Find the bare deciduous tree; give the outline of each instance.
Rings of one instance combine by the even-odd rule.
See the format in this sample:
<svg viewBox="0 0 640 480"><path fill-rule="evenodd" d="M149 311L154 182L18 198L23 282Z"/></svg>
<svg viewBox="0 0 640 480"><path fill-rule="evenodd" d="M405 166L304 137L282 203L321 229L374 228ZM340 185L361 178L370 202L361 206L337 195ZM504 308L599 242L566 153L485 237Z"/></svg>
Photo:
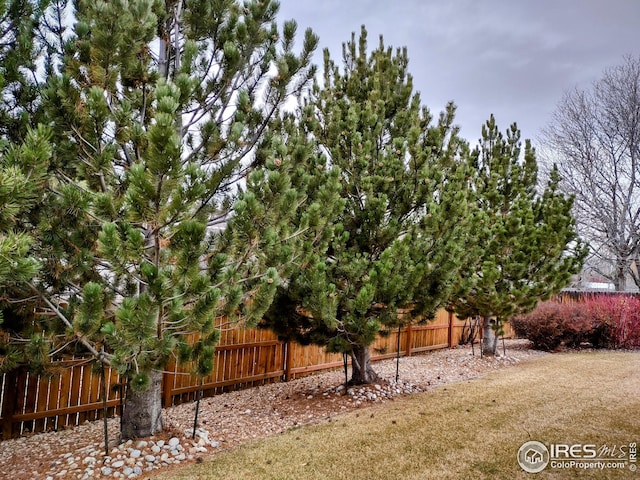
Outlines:
<svg viewBox="0 0 640 480"><path fill-rule="evenodd" d="M623 64L609 69L587 89L575 89L567 93L556 108L551 123L543 132L547 148L547 159L557 164L563 180L561 187L565 192L575 196L574 210L580 235L590 244L593 269L614 283L616 290L626 290L626 279L631 277L640 288L640 280L636 266L640 257L640 57L626 57ZM604 269L596 265L608 265Z"/></svg>

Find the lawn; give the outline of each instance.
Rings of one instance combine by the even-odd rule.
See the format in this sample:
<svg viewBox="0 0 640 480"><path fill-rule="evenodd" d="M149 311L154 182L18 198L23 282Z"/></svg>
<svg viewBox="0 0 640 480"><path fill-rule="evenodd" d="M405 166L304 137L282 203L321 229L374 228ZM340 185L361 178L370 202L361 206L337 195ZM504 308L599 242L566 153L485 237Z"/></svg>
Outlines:
<svg viewBox="0 0 640 480"><path fill-rule="evenodd" d="M517 463L517 451L525 441L537 440L545 444L592 444L611 447L640 441L640 352L583 352L549 355L472 381L446 386L432 392L414 395L333 418L330 422L317 426L294 429L275 437L253 442L200 463L157 475L157 479L297 479L367 479L386 480L435 479L594 478L640 478L640 473L623 470L546 469L537 475L524 472Z"/></svg>

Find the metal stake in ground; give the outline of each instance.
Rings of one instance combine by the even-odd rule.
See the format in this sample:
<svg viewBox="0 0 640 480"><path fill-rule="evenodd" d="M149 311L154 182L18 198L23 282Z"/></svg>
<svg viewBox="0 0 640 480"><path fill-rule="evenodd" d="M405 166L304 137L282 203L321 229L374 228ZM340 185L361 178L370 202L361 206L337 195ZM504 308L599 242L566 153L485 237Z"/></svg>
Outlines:
<svg viewBox="0 0 640 480"><path fill-rule="evenodd" d="M195 439L196 435L196 431L198 422L198 418L200 406L200 401L202 397L203 392L203 388L204 378L201 378L201 380L199 388L197 392L196 406L194 420L193 428L192 439Z"/></svg>
<svg viewBox="0 0 640 480"><path fill-rule="evenodd" d="M103 420L104 438L105 454L105 458L109 456L109 445L108 432L107 399L107 394L106 379L105 366L104 362L101 362L102 397L103 409Z"/></svg>
<svg viewBox="0 0 640 480"><path fill-rule="evenodd" d="M123 429L124 415L124 401L126 393L126 389L127 383L121 382L113 387L118 389L120 409L120 431L124 430Z"/></svg>
<svg viewBox="0 0 640 480"><path fill-rule="evenodd" d="M345 382L345 395L347 394L348 386L348 368L347 363L348 361L346 352L343 352L343 362L344 366Z"/></svg>
<svg viewBox="0 0 640 480"><path fill-rule="evenodd" d="M401 332L401 328L399 325L398 329L397 338L397 345L396 366L396 375L395 379L396 383L399 381L399 362L400 358Z"/></svg>

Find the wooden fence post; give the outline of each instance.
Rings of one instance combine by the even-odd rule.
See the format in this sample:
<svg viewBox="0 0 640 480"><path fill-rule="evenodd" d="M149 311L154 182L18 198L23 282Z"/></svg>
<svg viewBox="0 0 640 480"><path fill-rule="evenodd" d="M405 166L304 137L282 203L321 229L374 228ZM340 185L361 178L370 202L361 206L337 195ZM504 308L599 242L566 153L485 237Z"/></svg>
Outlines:
<svg viewBox="0 0 640 480"><path fill-rule="evenodd" d="M406 343L405 354L407 357L411 356L411 352L412 332L412 325L413 324L409 323L406 329Z"/></svg>
<svg viewBox="0 0 640 480"><path fill-rule="evenodd" d="M167 371L166 370L163 374L162 388L163 404L163 408L168 408L172 406L173 382L174 378L174 374Z"/></svg>
<svg viewBox="0 0 640 480"><path fill-rule="evenodd" d="M13 417L15 413L19 393L23 391L17 384L19 373L16 369L5 374L4 393L4 398L0 414L3 423L2 428L3 436L3 440L11 439L13 435Z"/></svg>
<svg viewBox="0 0 640 480"><path fill-rule="evenodd" d="M454 315L452 311L448 311L448 345L450 348L454 348L453 341L453 331L454 319Z"/></svg>

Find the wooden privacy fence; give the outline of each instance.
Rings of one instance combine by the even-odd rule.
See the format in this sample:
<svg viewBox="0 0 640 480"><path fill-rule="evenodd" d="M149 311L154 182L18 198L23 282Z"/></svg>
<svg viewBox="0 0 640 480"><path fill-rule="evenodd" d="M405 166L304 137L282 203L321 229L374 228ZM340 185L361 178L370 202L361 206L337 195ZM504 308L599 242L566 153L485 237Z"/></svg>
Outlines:
<svg viewBox="0 0 640 480"><path fill-rule="evenodd" d="M610 290L591 290L569 289L568 288L563 290L551 299L557 302L562 303L583 302L583 301L600 297L623 297L627 296L632 297L640 297L640 292L628 291L623 292Z"/></svg>
<svg viewBox="0 0 640 480"><path fill-rule="evenodd" d="M34 375L22 369L2 375L0 383L0 425L3 439L30 433L53 431L100 419L103 415L103 399L107 399L107 416L113 416L121 412L122 389L117 373L106 368L104 374L91 358L56 362L54 373L44 376ZM202 381L189 373L189 366L170 364L163 376L163 403L165 407L193 400L201 389L208 396L234 389L245 388L275 381L286 381L321 370L334 369L343 365L342 355L326 353L322 347L301 345L281 341L269 330L235 328L223 330L217 347L214 372ZM400 345L400 356L406 356L425 351L457 346L465 324L453 315L441 309L433 321L423 324L413 325L379 336L372 346L372 360L396 357Z"/></svg>

